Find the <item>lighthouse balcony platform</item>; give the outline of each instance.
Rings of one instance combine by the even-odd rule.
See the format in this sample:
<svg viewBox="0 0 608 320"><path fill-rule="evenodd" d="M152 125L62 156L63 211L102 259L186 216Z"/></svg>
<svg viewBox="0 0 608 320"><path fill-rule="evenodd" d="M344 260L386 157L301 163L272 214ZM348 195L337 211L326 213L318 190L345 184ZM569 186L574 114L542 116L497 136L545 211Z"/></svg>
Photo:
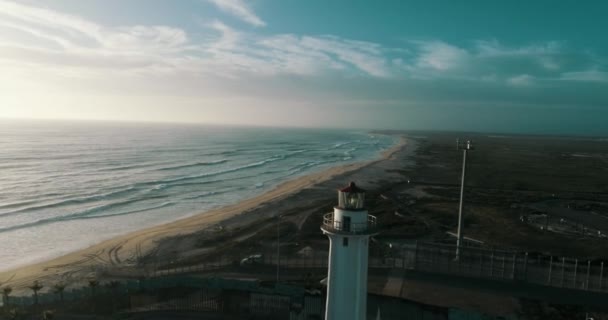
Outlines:
<svg viewBox="0 0 608 320"><path fill-rule="evenodd" d="M367 214L367 221L362 223L346 223L334 219L334 213L328 213L324 215L323 223L321 227L322 230L329 233L339 234L360 235L373 234L377 233L378 226L377 225L377 218L372 215Z"/></svg>

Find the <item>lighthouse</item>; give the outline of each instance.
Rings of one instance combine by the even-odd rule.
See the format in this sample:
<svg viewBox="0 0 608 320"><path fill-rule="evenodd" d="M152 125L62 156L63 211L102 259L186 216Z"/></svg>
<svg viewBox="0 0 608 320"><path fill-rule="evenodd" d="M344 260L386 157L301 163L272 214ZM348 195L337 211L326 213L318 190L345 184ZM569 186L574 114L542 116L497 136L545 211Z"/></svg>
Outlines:
<svg viewBox="0 0 608 320"><path fill-rule="evenodd" d="M326 311L325 320L366 320L367 287L369 239L376 231L376 217L369 215L365 207L365 191L352 182L348 186L338 191L338 204L331 213L324 215L321 231L329 237L330 245L328 269Z"/></svg>

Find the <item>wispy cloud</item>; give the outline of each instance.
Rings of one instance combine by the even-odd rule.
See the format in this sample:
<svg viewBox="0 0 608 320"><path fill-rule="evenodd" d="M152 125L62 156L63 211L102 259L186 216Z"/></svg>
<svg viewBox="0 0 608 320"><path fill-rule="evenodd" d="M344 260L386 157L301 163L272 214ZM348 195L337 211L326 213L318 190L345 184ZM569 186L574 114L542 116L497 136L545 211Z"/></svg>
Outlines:
<svg viewBox="0 0 608 320"><path fill-rule="evenodd" d="M298 46L302 49L325 54L327 58L335 56L337 61L343 63L347 63L372 76L379 77L386 77L391 75L387 65L388 63L385 57L385 48L377 44L369 42L349 40L331 36L324 37L303 37L290 44L294 46Z"/></svg>
<svg viewBox="0 0 608 320"><path fill-rule="evenodd" d="M563 43L552 41L521 46L507 46L495 40L481 40L475 41L469 46L459 46L436 40L412 41L414 54L407 64L407 59L401 66L411 77L427 79L455 79L497 82L518 86L538 84L547 81L569 79L573 81L603 81L603 75L596 72L602 70L601 65L593 55L587 52L574 52L568 49Z"/></svg>
<svg viewBox="0 0 608 320"><path fill-rule="evenodd" d="M205 25L209 35L205 41L193 42L184 30L169 26L104 26L80 17L46 9L0 0L0 48L3 53L0 59L25 64L37 64L44 68L56 70L61 67L82 69L83 73L102 68L113 69L122 73L183 72L221 76L231 78L239 77L239 73L264 76L285 74L306 75L324 74L330 71L348 72L377 77L387 77L391 75L390 64L384 55L384 48L378 44L341 38L333 36L300 36L289 34L265 35L239 31L218 20ZM28 44L24 43L24 38L29 38ZM69 72L72 76L78 72Z"/></svg>
<svg viewBox="0 0 608 320"><path fill-rule="evenodd" d="M528 86L532 84L534 80L535 79L531 76L527 74L521 74L523 75L519 75L511 77L507 79L507 83L514 86Z"/></svg>
<svg viewBox="0 0 608 320"><path fill-rule="evenodd" d="M404 41L400 47L388 47L374 42L351 39L329 35L263 34L234 28L219 20L208 22L203 25L205 36L201 39L191 38L186 31L178 27L161 25L106 26L78 16L4 0L0 0L0 61L5 66L37 67L41 70L72 77L130 75L147 75L237 79L291 75L310 78L317 77L369 78L394 81L413 80L465 80L516 86L540 84L544 81L561 80L585 82L608 82L605 64L598 62L598 58L583 52L569 52L565 44L552 41L521 46L508 46L496 40L473 41L464 46L437 40ZM256 16L240 1L207 0L255 25L264 25L263 21Z"/></svg>
<svg viewBox="0 0 608 320"><path fill-rule="evenodd" d="M283 34L264 36L238 31L219 21L214 21L208 26L219 34L214 41L202 45L201 49L205 54L204 58L200 58L207 66L207 72L216 65L226 77L236 72L240 72L255 76L256 75L266 76L288 74L307 76L327 74L333 72L356 74L374 77L391 77L388 59L384 55L384 48L378 44L341 38L333 36L299 36L291 34Z"/></svg>
<svg viewBox="0 0 608 320"><path fill-rule="evenodd" d="M440 41L417 41L413 43L417 45L419 51L419 55L417 58L416 66L422 69L426 69L428 68L441 71L446 71L461 67L465 64L469 63L470 55L466 50Z"/></svg>
<svg viewBox="0 0 608 320"><path fill-rule="evenodd" d="M67 50L83 50L88 49L97 50L102 49L115 52L126 52L135 50L140 51L171 50L184 44L187 40L186 32L180 29L167 26L152 26L106 27L76 16L59 12L53 10L25 5L14 2L0 0L0 26L15 31L28 34L35 37L52 42Z"/></svg>
<svg viewBox="0 0 608 320"><path fill-rule="evenodd" d="M562 80L575 81L598 82L604 82L608 83L608 72L604 71L594 70L587 70L585 71L573 72L569 72L563 73L560 79Z"/></svg>
<svg viewBox="0 0 608 320"><path fill-rule="evenodd" d="M244 1L240 0L207 0L215 5L219 9L238 18L247 23L257 27L265 26L266 23L254 13Z"/></svg>
<svg viewBox="0 0 608 320"><path fill-rule="evenodd" d="M552 55L561 53L564 49L563 44L556 41L551 41L518 47L509 47L502 44L494 39L492 40L481 40L475 41L473 46L480 56L488 56L492 57L501 56L528 56L533 55L535 56Z"/></svg>
<svg viewBox="0 0 608 320"><path fill-rule="evenodd" d="M140 69L155 64L168 64L167 57L176 56L188 50L188 38L186 32L178 28L166 26L142 26L106 27L79 17L51 10L0 0L0 46L2 54L0 59L26 64L37 64L43 67L53 68L62 66L89 69L93 68Z"/></svg>

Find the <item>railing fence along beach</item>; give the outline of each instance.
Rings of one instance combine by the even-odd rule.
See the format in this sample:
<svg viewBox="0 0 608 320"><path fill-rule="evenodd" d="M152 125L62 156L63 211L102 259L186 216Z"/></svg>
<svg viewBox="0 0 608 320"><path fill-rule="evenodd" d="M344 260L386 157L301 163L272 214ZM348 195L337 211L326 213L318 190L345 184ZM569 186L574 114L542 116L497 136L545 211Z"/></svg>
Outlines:
<svg viewBox="0 0 608 320"><path fill-rule="evenodd" d="M608 292L608 287L606 282L604 261L598 260L593 261L573 258L549 256L524 252L493 249L467 247L462 249L461 256L456 261L455 246L432 243L418 243L404 248L394 258L390 258L388 263L396 267L402 267L429 273L436 273L486 279L494 279L528 283L537 285L600 292Z"/></svg>
<svg viewBox="0 0 608 320"><path fill-rule="evenodd" d="M320 285L311 279L327 274L327 252L307 248L295 254L258 253L239 259L234 254L205 259L198 264L178 265L183 262L158 259L155 263L140 267L123 267L97 266L90 269L101 279L132 279L117 285L115 281L99 285L66 289L62 296L53 291L37 294L38 305L55 304L59 301L87 301L88 305L98 305L93 300L104 300L106 305L134 310L138 306L155 305L157 300L135 296L136 292L161 288L202 287L203 282L208 286L214 275L229 274L242 278L246 276L274 281L275 270L279 267L282 281L298 281L311 288ZM596 261L538 255L509 250L463 247L457 260L454 245L423 242L416 243L395 247L381 255L372 253L369 260L370 275L376 272L408 275L411 271L421 274L442 275L515 284L530 284L548 288L563 288L593 292L608 292L603 261ZM179 292L162 293L167 297L177 297L175 303L163 300L164 307L179 304L178 310L193 308L207 308L215 303L205 292L182 297ZM10 304L17 306L31 306L37 303L33 296L10 296ZM114 301L121 295L129 296L128 301ZM249 281L251 286L259 286L259 282ZM403 269L404 273L390 272ZM21 284L25 289L32 284ZM277 300L271 304L283 303ZM48 288L53 288L49 282Z"/></svg>
<svg viewBox="0 0 608 320"><path fill-rule="evenodd" d="M395 247L382 256L371 254L369 260L369 269L403 269L429 273L451 275L492 280L523 282L537 285L600 292L608 292L608 284L606 278L605 262L600 260L590 260L534 254L519 251L470 247L463 247L458 260L455 254L455 245L424 242L417 242L413 244ZM255 254L255 260L242 261L230 255L192 265L174 266L170 263L156 263L154 268L145 269L102 267L97 271L115 276L145 276L152 277L222 270L231 267L238 267L244 270L251 266L278 266L283 269L326 269L328 261L327 252L311 250L304 253L277 255L275 251Z"/></svg>
<svg viewBox="0 0 608 320"><path fill-rule="evenodd" d="M325 298L322 291L278 283L268 284L247 280L236 280L216 278L203 278L191 276L178 275L176 276L126 281L114 286L101 286L94 292L89 288L74 289L66 293L62 299L52 294L41 294L37 304L33 305L31 299L19 297L12 300L11 307L19 306L23 308L20 315L25 316L47 312L61 314L79 314L81 319L88 319L82 315L115 315L128 313L143 314L151 313L165 314L167 318L175 317L180 313L195 314L199 316L218 314L250 319L323 319L325 305ZM368 294L368 318L375 318L380 314L382 319L402 319L404 314L408 314L408 319L416 320L435 319L439 320L456 319L488 319L486 315L475 311L433 306L401 299L373 294ZM503 319L518 319L514 316Z"/></svg>
<svg viewBox="0 0 608 320"><path fill-rule="evenodd" d="M608 287L605 262L601 260L588 260L564 257L549 256L516 251L473 247L464 247L458 260L456 258L454 245L425 242L417 242L399 247L394 247L380 255L371 253L369 260L369 269L403 269L429 273L451 275L493 280L525 282L545 286L602 292L608 292ZM317 251L311 250L302 250L296 254L278 253L274 250L264 253L257 253L246 256L224 255L213 258L202 259L200 263L156 260L143 266L126 266L122 267L103 265L89 267L90 274L96 274L103 278L129 278L133 279L163 277L172 275L204 273L226 270L238 271L247 273L256 268L274 268L278 265L280 269L327 269L328 256L326 251ZM14 289L30 287L31 283L22 282L18 284L7 283Z"/></svg>

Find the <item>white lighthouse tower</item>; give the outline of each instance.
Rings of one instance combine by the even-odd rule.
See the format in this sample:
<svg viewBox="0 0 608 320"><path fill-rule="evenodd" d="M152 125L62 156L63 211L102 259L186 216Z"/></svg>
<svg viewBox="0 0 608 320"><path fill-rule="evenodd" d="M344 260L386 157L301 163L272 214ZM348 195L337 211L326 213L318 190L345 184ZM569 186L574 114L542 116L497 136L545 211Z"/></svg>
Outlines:
<svg viewBox="0 0 608 320"><path fill-rule="evenodd" d="M326 320L366 320L368 261L368 250L369 237L376 232L376 217L369 215L365 207L365 191L351 182L349 186L338 191L338 206L334 207L334 211L325 215L321 230L329 237L330 246L327 285Z"/></svg>

